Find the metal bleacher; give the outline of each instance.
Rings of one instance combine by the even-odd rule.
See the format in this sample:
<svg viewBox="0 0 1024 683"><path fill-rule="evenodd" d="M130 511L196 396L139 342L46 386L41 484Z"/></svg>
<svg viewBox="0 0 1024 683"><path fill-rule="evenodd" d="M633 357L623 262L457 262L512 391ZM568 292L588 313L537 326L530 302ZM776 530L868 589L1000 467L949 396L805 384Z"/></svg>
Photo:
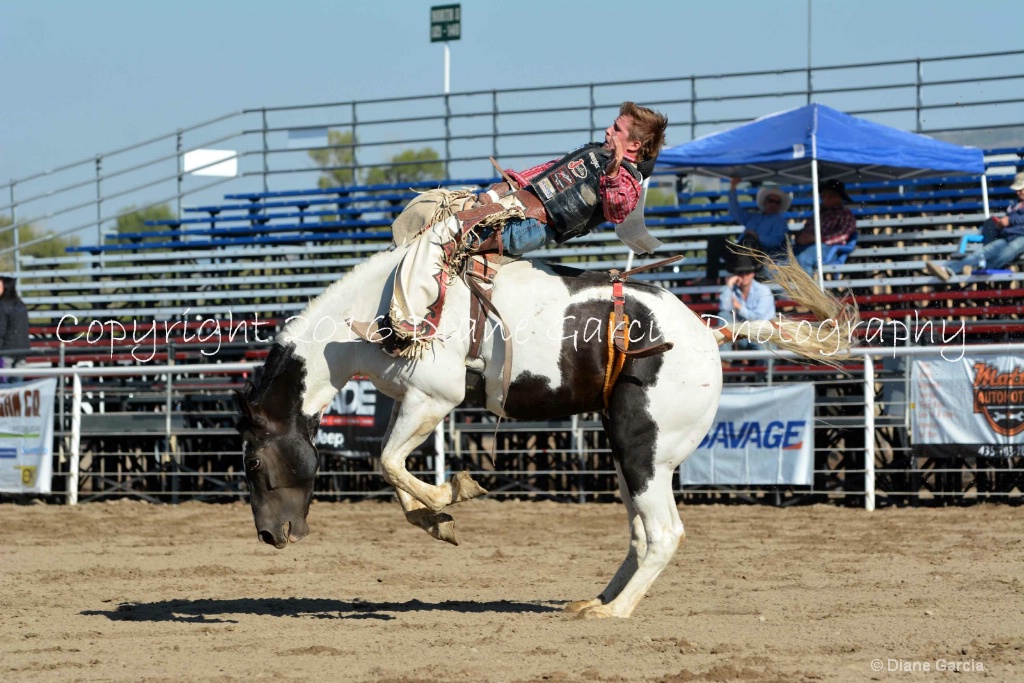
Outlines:
<svg viewBox="0 0 1024 683"><path fill-rule="evenodd" d="M25 259L21 292L32 313L37 339L53 341L57 325L108 319L180 320L249 316L277 322L296 312L341 274L391 243L390 222L418 189L438 185L437 181L409 185L404 193L392 185L334 187L225 195L225 203L196 206L182 213L205 216L155 222L154 229L110 236L106 243L71 247L65 256ZM825 266L826 288L852 291L866 316L889 310L902 316L914 311L929 318L972 316L980 333L1005 335L1024 326L1017 324L1023 274L1016 272L957 278L944 284L921 272L924 259L947 259L957 248L963 234L973 232L984 217L978 178L953 177L936 179L847 184L858 220L859 242L843 264ZM637 259L638 266L681 252L686 258L670 268L639 274L636 278L661 284L702 312L713 312L720 283L704 281L706 240L743 231L729 219L723 191L677 192L675 206L650 206L645 217L652 233L666 244L656 257ZM542 250L536 257L590 270L621 268L629 252L607 226L568 245ZM791 230L797 230L809 215L810 187L786 186L794 195ZM990 176L991 204L997 208L1008 195L1006 175ZM486 187L495 178L444 181L443 186ZM741 189L741 205L753 206L752 191ZM1011 151L1024 159L1024 148ZM346 214L346 220L328 220Z"/></svg>

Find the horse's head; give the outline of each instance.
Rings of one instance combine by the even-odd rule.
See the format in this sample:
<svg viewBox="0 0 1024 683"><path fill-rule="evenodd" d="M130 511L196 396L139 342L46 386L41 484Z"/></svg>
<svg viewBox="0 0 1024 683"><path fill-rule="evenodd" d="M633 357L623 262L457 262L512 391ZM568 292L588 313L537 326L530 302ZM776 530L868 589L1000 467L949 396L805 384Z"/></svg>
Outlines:
<svg viewBox="0 0 1024 683"><path fill-rule="evenodd" d="M294 347L275 346L264 367L264 372L258 387L249 382L236 395L240 418L236 426L243 439L243 462L249 488L250 498L259 539L280 549L290 542L297 542L307 535L309 530L306 520L312 495L315 475L318 468L318 457L315 442L320 416L309 417L302 414L301 399L305 371L301 359L291 357Z"/></svg>

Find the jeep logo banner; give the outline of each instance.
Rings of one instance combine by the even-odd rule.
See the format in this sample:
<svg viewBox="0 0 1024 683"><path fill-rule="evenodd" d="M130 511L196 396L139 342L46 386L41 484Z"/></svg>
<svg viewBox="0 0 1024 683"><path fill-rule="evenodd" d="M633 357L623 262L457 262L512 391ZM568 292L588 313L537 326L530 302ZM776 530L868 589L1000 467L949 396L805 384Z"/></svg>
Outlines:
<svg viewBox="0 0 1024 683"><path fill-rule="evenodd" d="M715 421L697 449L680 467L680 484L685 485L813 485L814 413L814 386L810 382L772 387L757 388L729 387L724 389Z"/></svg>
<svg viewBox="0 0 1024 683"><path fill-rule="evenodd" d="M362 457L379 456L381 449L383 436L386 431L394 401L377 391L369 379L355 378L347 383L327 407L322 416L316 442L317 450L333 452L348 457Z"/></svg>
<svg viewBox="0 0 1024 683"><path fill-rule="evenodd" d="M53 411L57 380L51 378L24 383L6 385L0 391L0 493L32 493L49 494L51 490L53 466Z"/></svg>
<svg viewBox="0 0 1024 683"><path fill-rule="evenodd" d="M1013 355L966 357L950 363L940 358L915 360L911 373L911 424L914 449L929 448L933 455L968 455L986 457L1011 457L1024 455L1024 363Z"/></svg>

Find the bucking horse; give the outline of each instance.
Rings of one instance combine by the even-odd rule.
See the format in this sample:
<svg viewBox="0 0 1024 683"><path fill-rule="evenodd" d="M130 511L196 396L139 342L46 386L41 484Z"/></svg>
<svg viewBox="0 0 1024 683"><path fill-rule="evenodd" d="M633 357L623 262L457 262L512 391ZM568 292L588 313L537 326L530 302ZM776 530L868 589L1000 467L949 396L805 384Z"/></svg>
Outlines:
<svg viewBox="0 0 1024 683"><path fill-rule="evenodd" d="M502 265L495 276L480 352L483 405L497 416L520 419L549 419L598 412L609 440L621 496L628 512L629 542L624 561L598 597L570 603L566 609L584 618L629 617L681 544L685 534L672 490L675 471L707 434L718 407L722 385L719 344L744 336L815 360L834 361L847 349L841 329L850 316L849 307L820 291L798 266L768 265L789 296L814 314L816 321L784 319L712 327L666 289L619 278L618 304L632 349L659 348L657 353L616 354L608 323L615 320L616 277L522 259ZM399 355L355 328L356 321L385 320L392 298L395 272L410 246L404 244L372 256L329 287L279 333L255 382L238 392L244 463L258 539L279 549L308 535L307 516L319 463L315 442L322 411L354 375L367 376L380 392L396 400L379 459L383 477L396 491L407 520L436 538L456 544L450 506L486 492L463 471L438 487L408 473L405 459L466 396L467 360L473 342L470 286L456 277L449 284L441 318L448 324L416 355Z"/></svg>

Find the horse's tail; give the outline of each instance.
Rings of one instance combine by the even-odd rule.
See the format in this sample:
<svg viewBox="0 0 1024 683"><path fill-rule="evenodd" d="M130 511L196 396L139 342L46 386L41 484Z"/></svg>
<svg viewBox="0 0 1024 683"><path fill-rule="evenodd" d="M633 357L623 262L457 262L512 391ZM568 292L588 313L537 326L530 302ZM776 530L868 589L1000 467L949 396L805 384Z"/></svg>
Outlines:
<svg viewBox="0 0 1024 683"><path fill-rule="evenodd" d="M780 350L791 351L805 358L836 366L853 345L853 332L859 321L859 311L853 299L841 300L821 290L816 283L790 256L789 262L779 265L768 259L764 260L773 280L781 286L786 295L799 305L808 309L815 320L790 320L779 314L772 320L732 323L714 331L719 344L730 342L736 338L744 338L761 343L770 343Z"/></svg>

